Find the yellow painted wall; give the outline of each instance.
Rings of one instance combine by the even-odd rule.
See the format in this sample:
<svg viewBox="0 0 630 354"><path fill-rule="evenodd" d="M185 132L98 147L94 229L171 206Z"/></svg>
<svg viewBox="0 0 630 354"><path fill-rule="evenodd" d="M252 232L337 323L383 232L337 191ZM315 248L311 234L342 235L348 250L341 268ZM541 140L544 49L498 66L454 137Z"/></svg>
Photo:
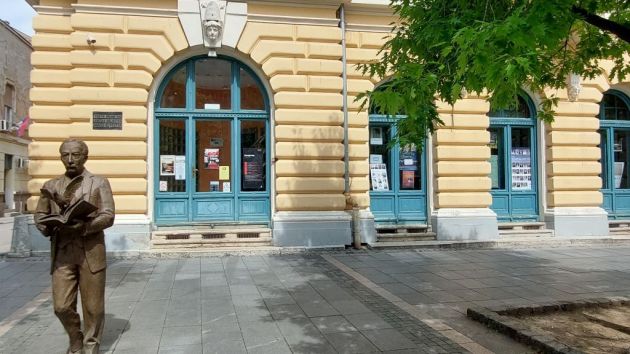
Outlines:
<svg viewBox="0 0 630 354"><path fill-rule="evenodd" d="M345 210L343 156L343 132L341 64L341 31L335 27L264 23L249 21L237 45L238 50L248 55L262 68L273 91L273 101L276 109L274 133L276 141L275 148L276 163L275 202L277 211L306 210ZM252 4L248 11L261 14L274 13L268 6ZM334 18L334 12L323 9L314 9L311 15ZM292 7L273 7L283 15L291 15L298 8Z"/></svg>
<svg viewBox="0 0 630 354"><path fill-rule="evenodd" d="M468 97L451 106L443 102L438 102L438 111L443 122L444 126L439 126L433 137L434 200L435 208L485 208L491 206L492 198L490 194L491 184L489 176L491 168L489 163L490 151L488 145L490 137L488 132L489 120L487 113L489 109L489 104L484 98L476 97Z"/></svg>
<svg viewBox="0 0 630 354"><path fill-rule="evenodd" d="M546 126L547 205L551 208L560 207L597 207L602 205L603 197L600 191L602 185L600 160L601 156L598 114L603 93L609 89L612 84L606 74L594 79L583 82L583 86L576 102L570 102L567 97L567 90L547 91L547 95L553 94L560 98L554 121Z"/></svg>
<svg viewBox="0 0 630 354"><path fill-rule="evenodd" d="M112 185L118 213L147 213L147 108L148 93L156 73L165 61L188 46L178 18L111 15L76 13L70 16L50 15L37 15L34 19L33 54L32 89L30 94L33 105L30 111L32 122L30 132L33 142L29 147L31 179L28 186L34 197L29 200L29 209L34 209L41 184L48 179L63 172L63 167L58 158L58 146L62 140L71 137L84 139L90 148L90 157L86 167L94 173L107 175ZM91 130L92 111L123 111L123 130ZM160 7L153 2L120 2L120 5L141 7L146 6ZM88 46L86 39L89 32L96 40L95 46ZM172 7L176 1L159 2L167 8ZM96 5L98 1L80 1Z"/></svg>

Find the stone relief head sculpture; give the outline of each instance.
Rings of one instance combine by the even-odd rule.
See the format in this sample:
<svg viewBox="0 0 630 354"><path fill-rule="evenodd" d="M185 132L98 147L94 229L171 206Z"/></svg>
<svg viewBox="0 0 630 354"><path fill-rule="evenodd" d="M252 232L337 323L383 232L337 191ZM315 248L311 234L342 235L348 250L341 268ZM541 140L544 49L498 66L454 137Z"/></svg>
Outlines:
<svg viewBox="0 0 630 354"><path fill-rule="evenodd" d="M202 20L204 31L208 45L210 48L209 56L216 56L216 48L220 47L223 29L223 23L221 13L222 7L220 2L216 0L211 0L205 4L205 9Z"/></svg>

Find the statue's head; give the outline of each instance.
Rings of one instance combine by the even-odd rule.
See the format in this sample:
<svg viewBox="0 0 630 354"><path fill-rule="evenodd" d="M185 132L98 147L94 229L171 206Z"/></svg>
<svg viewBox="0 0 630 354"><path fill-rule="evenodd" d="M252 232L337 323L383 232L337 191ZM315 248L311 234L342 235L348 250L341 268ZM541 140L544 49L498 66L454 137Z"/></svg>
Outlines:
<svg viewBox="0 0 630 354"><path fill-rule="evenodd" d="M72 178L81 174L82 174L85 169L84 164L88 159L88 148L84 141L76 139L66 139L61 145L59 149L61 160L66 170L66 176Z"/></svg>
<svg viewBox="0 0 630 354"><path fill-rule="evenodd" d="M211 41L215 41L220 38L222 28L221 23L218 21L206 21L205 26L206 24L206 34L207 38Z"/></svg>

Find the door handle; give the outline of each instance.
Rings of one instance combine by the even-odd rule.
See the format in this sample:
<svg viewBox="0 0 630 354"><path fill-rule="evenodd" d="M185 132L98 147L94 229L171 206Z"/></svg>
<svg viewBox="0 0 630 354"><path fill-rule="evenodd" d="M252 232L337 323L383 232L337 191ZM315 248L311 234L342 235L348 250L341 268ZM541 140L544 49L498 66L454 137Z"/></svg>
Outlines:
<svg viewBox="0 0 630 354"><path fill-rule="evenodd" d="M193 178L196 178L197 177L198 169L193 167L192 170L192 174Z"/></svg>

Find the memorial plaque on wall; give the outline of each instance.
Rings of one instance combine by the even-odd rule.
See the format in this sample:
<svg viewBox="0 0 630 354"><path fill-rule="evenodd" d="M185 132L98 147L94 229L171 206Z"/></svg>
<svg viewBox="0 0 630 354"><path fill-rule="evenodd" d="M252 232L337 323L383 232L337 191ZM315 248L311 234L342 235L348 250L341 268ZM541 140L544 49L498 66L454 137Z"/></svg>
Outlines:
<svg viewBox="0 0 630 354"><path fill-rule="evenodd" d="M122 112L93 112L93 118L92 122L93 126L93 130L122 130Z"/></svg>

